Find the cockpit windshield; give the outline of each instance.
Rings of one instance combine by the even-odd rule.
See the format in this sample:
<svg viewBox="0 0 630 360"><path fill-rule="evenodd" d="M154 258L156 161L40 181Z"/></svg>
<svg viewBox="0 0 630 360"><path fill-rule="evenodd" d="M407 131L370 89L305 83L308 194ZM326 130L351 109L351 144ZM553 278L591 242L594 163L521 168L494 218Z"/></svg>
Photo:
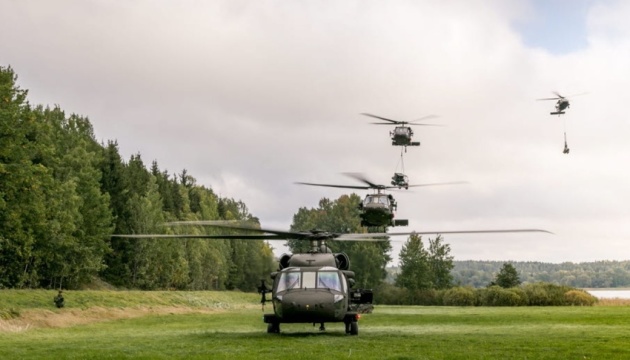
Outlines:
<svg viewBox="0 0 630 360"><path fill-rule="evenodd" d="M342 291L340 282L339 277L339 273L335 271L318 271L318 277L317 288L324 288L333 290Z"/></svg>
<svg viewBox="0 0 630 360"><path fill-rule="evenodd" d="M383 195L384 196L376 195L371 195L366 197L364 201L364 205L375 204L385 205L385 206L389 205L389 201L387 196Z"/></svg>
<svg viewBox="0 0 630 360"><path fill-rule="evenodd" d="M278 285L277 290L279 292L288 290L300 287L301 281L301 271L292 271L290 272L286 272L281 274Z"/></svg>
<svg viewBox="0 0 630 360"><path fill-rule="evenodd" d="M281 273L276 291L279 292L295 289L312 289L316 288L321 289L329 289L338 291L342 291L342 288L339 271L303 271L290 271L288 272Z"/></svg>

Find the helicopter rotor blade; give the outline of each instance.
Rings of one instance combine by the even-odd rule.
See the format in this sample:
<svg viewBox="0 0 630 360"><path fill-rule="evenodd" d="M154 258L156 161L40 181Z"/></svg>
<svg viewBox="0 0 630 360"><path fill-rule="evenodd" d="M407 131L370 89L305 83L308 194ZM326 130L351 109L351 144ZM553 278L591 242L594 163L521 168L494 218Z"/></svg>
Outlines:
<svg viewBox="0 0 630 360"><path fill-rule="evenodd" d="M382 185L375 184L368 180L363 174L359 173L342 173L345 175L367 184L370 187L366 187L366 189L369 188L380 189L387 188L386 186Z"/></svg>
<svg viewBox="0 0 630 360"><path fill-rule="evenodd" d="M117 238L134 238L138 239L145 238L168 239L231 239L254 240L275 240L279 239L277 235L273 234L257 234L223 235L215 235L193 234L114 234L110 237Z"/></svg>
<svg viewBox="0 0 630 360"><path fill-rule="evenodd" d="M418 123L410 122L405 124L408 124L406 125L419 126L430 126L445 127L445 125L437 124L430 124Z"/></svg>
<svg viewBox="0 0 630 360"><path fill-rule="evenodd" d="M251 238L255 238L255 236L264 236L261 238L271 238L282 239L286 238L290 239L294 239L310 235L310 233L295 232L260 228L254 226L258 225L250 222L236 220L234 221L182 221L167 223L165 225L193 225L208 226L217 228L230 229L244 231L251 231L261 233L269 233L265 235L251 234L245 236L251 236ZM210 235L219 238L222 236L243 236L241 235Z"/></svg>
<svg viewBox="0 0 630 360"><path fill-rule="evenodd" d="M432 183L422 184L408 185L408 187L418 187L431 186L448 185L465 184L469 184L469 182L463 181L458 181L456 182L450 182Z"/></svg>
<svg viewBox="0 0 630 360"><path fill-rule="evenodd" d="M574 94L564 97L567 98L571 98L584 95L588 94L588 92L584 92L580 93Z"/></svg>
<svg viewBox="0 0 630 360"><path fill-rule="evenodd" d="M552 91L552 93L556 95L557 97L561 99L565 98L565 97L561 95L556 91Z"/></svg>
<svg viewBox="0 0 630 360"><path fill-rule="evenodd" d="M399 236L416 234L419 235L428 235L451 234L482 234L505 233L522 233L539 232L551 234L555 234L547 230L539 229L496 229L494 230L466 230L444 231L418 231L408 232L386 233L373 233L370 235L375 235L379 234L382 236Z"/></svg>
<svg viewBox="0 0 630 360"><path fill-rule="evenodd" d="M204 225L219 228L266 233L268 234L214 235L143 235L118 236L121 237L133 237L137 238L144 237L149 238L153 237L176 238L187 238L191 237L198 238L223 239L253 239L276 240L329 240L352 241L386 241L380 235L381 239L371 239L376 236L369 234L355 234L333 233L322 231L315 231L317 230L295 232L291 231L275 230L264 228L258 228L229 224L223 221L184 221L171 223L175 225Z"/></svg>
<svg viewBox="0 0 630 360"><path fill-rule="evenodd" d="M301 182L295 182L295 184L307 185L312 186L330 187L337 188L360 189L364 190L366 189L370 189L370 187L368 186L358 186L344 185L324 184L313 183Z"/></svg>
<svg viewBox="0 0 630 360"><path fill-rule="evenodd" d="M400 124L405 122L403 122L386 118L382 117L367 113L362 113L360 114L366 116L370 117L375 118L386 121L390 122L392 124Z"/></svg>
<svg viewBox="0 0 630 360"><path fill-rule="evenodd" d="M557 97L555 98L545 98L535 99L539 101L542 100L558 100L562 98Z"/></svg>
<svg viewBox="0 0 630 360"><path fill-rule="evenodd" d="M413 123L418 122L430 119L436 118L440 117L438 115L430 114L414 120L411 122L408 123L411 124L415 124ZM418 123L417 125L419 125Z"/></svg>

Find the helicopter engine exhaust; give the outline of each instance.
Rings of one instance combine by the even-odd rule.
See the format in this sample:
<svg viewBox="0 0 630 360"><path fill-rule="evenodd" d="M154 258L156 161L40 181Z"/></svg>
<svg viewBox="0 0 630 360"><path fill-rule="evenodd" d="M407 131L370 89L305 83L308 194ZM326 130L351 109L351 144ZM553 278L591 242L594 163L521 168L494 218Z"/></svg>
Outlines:
<svg viewBox="0 0 630 360"><path fill-rule="evenodd" d="M335 255L335 259L337 264L337 268L340 270L348 270L350 267L350 260L347 254L343 253L338 253L336 254Z"/></svg>
<svg viewBox="0 0 630 360"><path fill-rule="evenodd" d="M281 270L285 268L289 267L289 262L292 256L290 254L286 254L286 253L282 255L279 260L279 269Z"/></svg>

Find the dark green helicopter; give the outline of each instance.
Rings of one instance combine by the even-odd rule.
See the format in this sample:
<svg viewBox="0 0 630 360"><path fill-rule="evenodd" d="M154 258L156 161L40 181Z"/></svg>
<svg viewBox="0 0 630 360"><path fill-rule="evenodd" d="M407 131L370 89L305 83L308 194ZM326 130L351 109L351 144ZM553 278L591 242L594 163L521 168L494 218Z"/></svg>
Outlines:
<svg viewBox="0 0 630 360"><path fill-rule="evenodd" d="M408 219L394 219L397 208L397 204L394 198L391 194L385 194L383 190L403 187L392 181L392 186L380 185L372 182L365 178L362 174L352 173L346 173L344 174L351 177L366 184L365 186L343 185L325 184L298 182L296 184L315 186L355 189L372 189L376 192L367 195L359 206L361 222L361 226L368 227L408 226ZM403 185L407 190L410 187L417 187L456 184L461 184L465 182L452 182L410 185L408 182Z"/></svg>
<svg viewBox="0 0 630 360"><path fill-rule="evenodd" d="M327 241L388 241L388 235L409 235L414 233L419 235L440 234L540 232L549 232L545 230L531 229L410 232L398 233L335 233L318 230L304 231L280 231L233 224L222 221L183 221L170 223L166 225L203 225L243 232L239 234L207 235L157 235L153 234L131 235L113 235L113 237L138 238L194 238L215 239L302 240L310 242L311 248L307 253L284 254L279 258L279 270L270 274L273 284L270 290L262 281L259 291L262 295L261 304L271 300L273 306L273 313L264 313L263 320L267 325L267 333L280 333L280 323L307 323L320 324L320 331L325 330L325 323L344 323L346 334L358 335L359 331L358 322L360 318L359 306L363 304L371 304L373 300L372 289L353 289L355 273L350 270L350 258L344 253L334 253L327 245ZM271 292L271 299L265 296Z"/></svg>
<svg viewBox="0 0 630 360"><path fill-rule="evenodd" d="M370 114L366 113L361 113L363 115L386 121L384 122L374 122L371 124L382 125L397 125L390 133L393 146L403 146L405 150L407 146L420 146L420 142L412 141L413 135L414 133L412 128L407 125L422 126L440 126L442 125L417 123L420 121L438 117L435 115L430 115L423 117L411 122L394 120Z"/></svg>

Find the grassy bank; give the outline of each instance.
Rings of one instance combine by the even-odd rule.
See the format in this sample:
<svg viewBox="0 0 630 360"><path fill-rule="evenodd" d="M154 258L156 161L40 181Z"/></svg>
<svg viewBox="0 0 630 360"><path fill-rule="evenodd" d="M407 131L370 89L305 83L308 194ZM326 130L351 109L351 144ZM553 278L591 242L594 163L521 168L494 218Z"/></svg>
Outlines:
<svg viewBox="0 0 630 360"><path fill-rule="evenodd" d="M152 308L186 309L190 312L158 312L136 317L123 318L59 327L36 327L20 331L6 331L0 334L0 358L163 358L236 359L285 358L294 360L331 358L388 359L621 359L630 357L626 344L630 337L629 308L624 306L564 307L463 307L377 306L373 314L365 314L360 322L359 336L346 336L342 324L327 324L327 331L322 333L310 324L283 324L281 334L266 334L256 294L201 292L197 293L173 292L68 293L68 308L50 310L53 292L45 292L42 297L50 307L18 308L23 312L47 312L62 317L102 307L104 312ZM25 303L24 294L1 291L0 296L17 307ZM81 295L86 297L83 305L77 300Z"/></svg>

